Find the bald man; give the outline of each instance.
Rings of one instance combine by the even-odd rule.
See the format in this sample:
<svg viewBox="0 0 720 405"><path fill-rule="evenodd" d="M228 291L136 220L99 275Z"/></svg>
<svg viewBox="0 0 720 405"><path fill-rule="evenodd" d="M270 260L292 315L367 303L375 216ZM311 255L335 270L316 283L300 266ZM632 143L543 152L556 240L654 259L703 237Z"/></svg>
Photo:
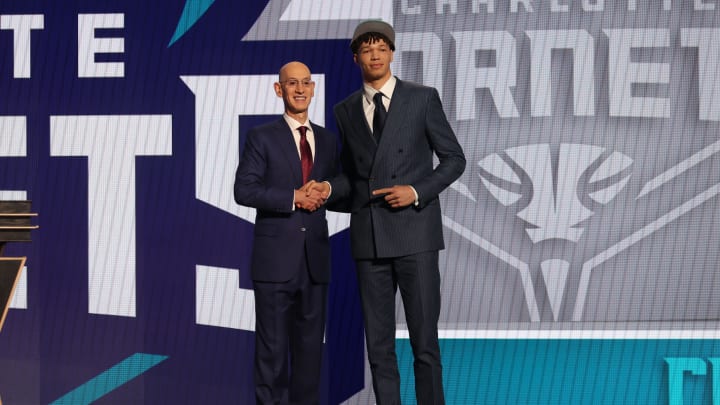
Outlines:
<svg viewBox="0 0 720 405"><path fill-rule="evenodd" d="M320 374L326 313L327 288L330 278L330 249L324 201L319 193L307 193L299 189L311 179L324 179L336 174L336 135L308 120L308 110L315 88L309 68L301 62L290 62L280 69L278 82L274 84L275 93L285 104L282 118L249 130L236 176L234 192L236 203L257 209L251 265L256 311L255 385L257 404L318 404Z"/></svg>

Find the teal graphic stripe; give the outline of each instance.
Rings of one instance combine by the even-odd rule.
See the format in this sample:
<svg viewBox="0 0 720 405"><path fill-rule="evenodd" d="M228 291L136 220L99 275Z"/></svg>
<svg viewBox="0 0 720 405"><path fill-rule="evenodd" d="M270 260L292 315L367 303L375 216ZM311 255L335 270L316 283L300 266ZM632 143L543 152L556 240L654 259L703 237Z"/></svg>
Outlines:
<svg viewBox="0 0 720 405"><path fill-rule="evenodd" d="M177 25L173 36L168 45L168 48L174 44L179 39L199 20L214 2L216 0L186 0L183 12Z"/></svg>
<svg viewBox="0 0 720 405"><path fill-rule="evenodd" d="M600 404L656 404L713 405L720 404L720 398L713 398L713 374L720 371L713 369L712 358L720 357L720 340L659 339L655 340L588 339L440 339L442 357L444 386L447 405L489 404L551 404L555 405ZM401 378L402 404L416 404L412 350L408 339L397 339L397 349ZM705 364L705 375L683 374L682 379L681 391L669 395L668 358L695 358L699 364Z"/></svg>
<svg viewBox="0 0 720 405"><path fill-rule="evenodd" d="M53 405L82 405L89 404L93 402L148 370L168 358L168 356L139 353L136 353L129 357L80 386L50 404Z"/></svg>

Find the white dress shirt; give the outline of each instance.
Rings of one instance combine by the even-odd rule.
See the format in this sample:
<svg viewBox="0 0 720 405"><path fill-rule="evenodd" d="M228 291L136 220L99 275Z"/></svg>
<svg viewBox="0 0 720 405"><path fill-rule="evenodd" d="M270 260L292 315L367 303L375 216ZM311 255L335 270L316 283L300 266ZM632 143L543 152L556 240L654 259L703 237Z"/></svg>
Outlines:
<svg viewBox="0 0 720 405"><path fill-rule="evenodd" d="M301 126L307 127L306 136L307 141L310 147L312 154L312 159L314 162L315 152L315 145L314 134L309 119L304 123L299 122L285 113L284 112L283 117L290 128L292 132L298 154L298 158L301 159L300 146L300 133L297 128Z"/></svg>
<svg viewBox="0 0 720 405"><path fill-rule="evenodd" d="M391 76L385 84L378 90L374 89L373 87L366 83L363 84L364 95L363 100L363 107L366 119L372 132L373 124L373 119L375 108L373 98L377 92L382 92L383 94L382 100L387 112L388 111L397 80L394 76Z"/></svg>

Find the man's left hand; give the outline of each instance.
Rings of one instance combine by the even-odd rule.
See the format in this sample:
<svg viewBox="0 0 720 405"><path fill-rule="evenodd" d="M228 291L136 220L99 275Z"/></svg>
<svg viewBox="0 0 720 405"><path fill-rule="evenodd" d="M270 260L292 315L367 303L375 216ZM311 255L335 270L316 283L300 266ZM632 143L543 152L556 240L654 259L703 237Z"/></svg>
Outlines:
<svg viewBox="0 0 720 405"><path fill-rule="evenodd" d="M414 204L416 196L411 186L405 185L396 185L391 187L374 190L372 193L373 196L378 196L385 195L384 198L387 203L393 208L402 208Z"/></svg>

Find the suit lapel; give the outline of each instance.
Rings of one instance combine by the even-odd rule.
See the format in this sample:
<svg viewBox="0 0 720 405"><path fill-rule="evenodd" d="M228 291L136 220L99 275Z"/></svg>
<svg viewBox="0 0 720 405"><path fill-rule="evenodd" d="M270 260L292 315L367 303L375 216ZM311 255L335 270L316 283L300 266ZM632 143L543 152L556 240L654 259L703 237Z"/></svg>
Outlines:
<svg viewBox="0 0 720 405"><path fill-rule="evenodd" d="M296 184L302 183L302 170L300 160L298 156L297 147L294 140L294 136L287 123L282 117L276 124L278 137L278 147L282 152L289 166Z"/></svg>
<svg viewBox="0 0 720 405"><path fill-rule="evenodd" d="M373 164L373 171L382 161L384 157L389 151L388 147L382 148L379 146L394 142L397 137L397 132L402 128L403 120L407 115L408 105L408 98L401 81L397 78L396 86L393 92L386 120L374 159Z"/></svg>
<svg viewBox="0 0 720 405"><path fill-rule="evenodd" d="M388 137L392 139L393 134L399 130L403 122L403 118L406 116L408 100L406 92L404 91L403 84L399 79L396 79L396 85L394 89L385 124L382 132L381 143L386 142Z"/></svg>
<svg viewBox="0 0 720 405"><path fill-rule="evenodd" d="M320 169L321 165L321 161L317 157L329 156L329 152L325 148L325 143L322 135L315 124L309 122L312 128L314 139L315 148L313 156L313 164L312 169L310 174L310 178L320 177L322 176L314 176Z"/></svg>
<svg viewBox="0 0 720 405"><path fill-rule="evenodd" d="M362 89L354 94L348 101L348 108L347 108L350 124L352 125L353 131L359 137L362 142L375 143L370 126L368 125L364 110L363 97L364 97Z"/></svg>

